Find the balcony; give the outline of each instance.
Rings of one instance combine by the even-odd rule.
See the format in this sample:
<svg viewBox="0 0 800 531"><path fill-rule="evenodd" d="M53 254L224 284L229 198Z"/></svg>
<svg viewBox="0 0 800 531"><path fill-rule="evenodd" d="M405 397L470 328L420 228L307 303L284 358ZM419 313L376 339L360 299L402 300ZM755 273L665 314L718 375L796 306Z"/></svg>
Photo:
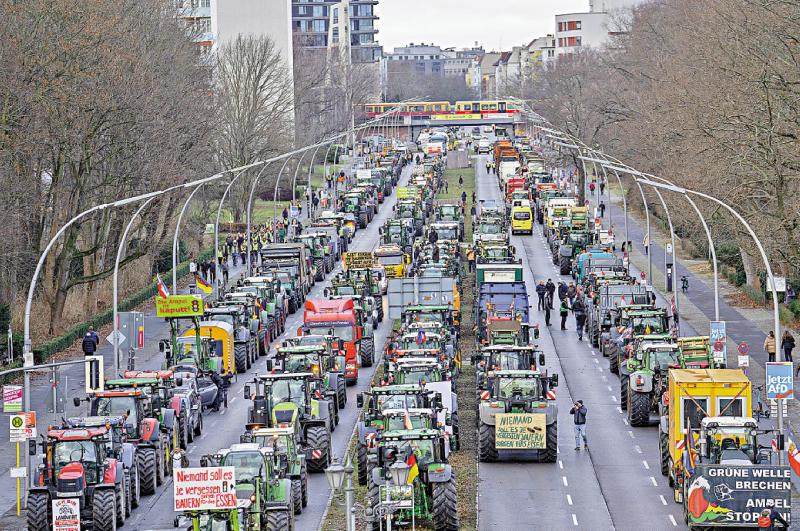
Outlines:
<svg viewBox="0 0 800 531"><path fill-rule="evenodd" d="M185 7L177 9L177 14L179 18L210 18L211 16L210 7Z"/></svg>

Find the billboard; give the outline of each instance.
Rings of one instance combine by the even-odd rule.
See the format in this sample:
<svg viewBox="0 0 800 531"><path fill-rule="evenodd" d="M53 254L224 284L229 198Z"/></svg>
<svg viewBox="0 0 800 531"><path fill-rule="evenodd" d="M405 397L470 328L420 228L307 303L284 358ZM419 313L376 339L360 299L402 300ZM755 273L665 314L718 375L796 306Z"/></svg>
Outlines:
<svg viewBox="0 0 800 531"><path fill-rule="evenodd" d="M167 297L156 297L156 316L160 318L174 318L202 316L204 312L203 298L199 295L172 295Z"/></svg>

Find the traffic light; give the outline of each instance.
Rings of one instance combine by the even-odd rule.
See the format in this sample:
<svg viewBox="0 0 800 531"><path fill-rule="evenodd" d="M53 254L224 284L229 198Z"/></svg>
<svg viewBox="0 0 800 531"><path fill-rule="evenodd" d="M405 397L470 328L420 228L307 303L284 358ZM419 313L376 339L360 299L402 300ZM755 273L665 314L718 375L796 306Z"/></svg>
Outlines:
<svg viewBox="0 0 800 531"><path fill-rule="evenodd" d="M104 387L104 373L103 356L85 356L85 390L87 394L103 391Z"/></svg>

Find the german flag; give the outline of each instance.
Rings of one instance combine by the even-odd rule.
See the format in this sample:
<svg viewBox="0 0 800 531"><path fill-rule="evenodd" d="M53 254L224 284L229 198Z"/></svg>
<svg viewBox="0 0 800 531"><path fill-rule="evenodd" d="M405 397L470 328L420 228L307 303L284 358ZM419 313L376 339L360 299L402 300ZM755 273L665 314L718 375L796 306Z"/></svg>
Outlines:
<svg viewBox="0 0 800 531"><path fill-rule="evenodd" d="M419 470L416 458L412 448L406 460L406 464L409 468L407 484L412 485L414 481L419 475Z"/></svg>
<svg viewBox="0 0 800 531"><path fill-rule="evenodd" d="M211 284L202 279L199 275L195 274L196 286L202 291L207 294L213 293L213 289Z"/></svg>

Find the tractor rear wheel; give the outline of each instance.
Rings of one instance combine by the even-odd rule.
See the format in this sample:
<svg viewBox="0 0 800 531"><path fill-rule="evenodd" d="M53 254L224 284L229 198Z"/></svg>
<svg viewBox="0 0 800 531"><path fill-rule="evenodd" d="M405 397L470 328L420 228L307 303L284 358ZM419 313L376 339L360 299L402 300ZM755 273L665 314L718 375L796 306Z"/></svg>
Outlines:
<svg viewBox="0 0 800 531"><path fill-rule="evenodd" d="M124 526L126 515L126 510L128 489L125 475L124 473L120 481L120 482L115 485L114 492L116 507L116 521L118 527Z"/></svg>
<svg viewBox="0 0 800 531"><path fill-rule="evenodd" d="M129 469L124 471L125 481L126 486L125 497L125 514L126 518L130 518L133 508L132 504L133 492L133 483L131 477L131 473Z"/></svg>
<svg viewBox="0 0 800 531"><path fill-rule="evenodd" d="M52 519L51 516L51 507L50 498L48 494L44 492L30 492L27 498L27 509L26 513L27 527L28 531L46 531L50 529Z"/></svg>
<svg viewBox="0 0 800 531"><path fill-rule="evenodd" d="M357 454L358 480L358 484L363 486L367 484L368 473L367 466L367 458L368 450L366 444L358 442Z"/></svg>
<svg viewBox="0 0 800 531"><path fill-rule="evenodd" d="M669 472L669 455L668 440L668 436L659 429L659 439L660 461L660 468L662 475L667 476Z"/></svg>
<svg viewBox="0 0 800 531"><path fill-rule="evenodd" d="M569 257L563 256L559 256L559 261L560 275L569 275L571 271L571 261Z"/></svg>
<svg viewBox="0 0 800 531"><path fill-rule="evenodd" d="M162 485L167 474L166 469L166 455L169 450L169 443L163 436L160 438L161 444L157 447L156 460L156 479L157 485Z"/></svg>
<svg viewBox="0 0 800 531"><path fill-rule="evenodd" d="M618 347L617 342L613 340L608 342L605 350L609 358L609 369L611 373L615 374L619 374L618 355Z"/></svg>
<svg viewBox="0 0 800 531"><path fill-rule="evenodd" d="M147 495L151 495L155 493L157 485L157 457L155 448L140 448L137 452L137 463L141 486L141 492Z"/></svg>
<svg viewBox="0 0 800 531"><path fill-rule="evenodd" d="M558 433L558 426L557 420L546 427L546 449L540 450L539 457L539 462L553 463L557 461Z"/></svg>
<svg viewBox="0 0 800 531"><path fill-rule="evenodd" d="M302 488L302 484L301 479L292 479L291 482L292 499L294 507L294 514L301 514L303 509Z"/></svg>
<svg viewBox="0 0 800 531"><path fill-rule="evenodd" d="M650 402L650 393L643 393L635 391L629 391L630 406L628 410L628 417L630 425L636 427L644 427L649 425Z"/></svg>
<svg viewBox="0 0 800 531"><path fill-rule="evenodd" d="M307 476L307 470L304 464L301 469L301 486L302 506L306 507L308 503Z"/></svg>
<svg viewBox="0 0 800 531"><path fill-rule="evenodd" d="M187 416L185 410L180 412L178 425L179 431L179 444L182 449L187 450L190 442L190 438L191 428L187 420Z"/></svg>
<svg viewBox="0 0 800 531"><path fill-rule="evenodd" d="M620 374L620 405L623 410L627 410L628 408L629 380L629 376L624 374Z"/></svg>
<svg viewBox="0 0 800 531"><path fill-rule="evenodd" d="M347 398L346 383L342 374L337 379L336 387L338 404L339 409L345 409L347 402Z"/></svg>
<svg viewBox="0 0 800 531"><path fill-rule="evenodd" d="M290 297L288 301L288 310L289 314L295 314L297 310L298 306L297 303L293 297Z"/></svg>
<svg viewBox="0 0 800 531"><path fill-rule="evenodd" d="M490 462L497 461L498 457L498 452L495 443L495 427L481 422L479 429L479 459L483 462Z"/></svg>
<svg viewBox="0 0 800 531"><path fill-rule="evenodd" d="M456 492L456 484L455 475L451 475L450 480L446 482L432 484L432 520L435 531L457 531L459 527Z"/></svg>
<svg viewBox="0 0 800 531"><path fill-rule="evenodd" d="M115 531L117 527L116 503L114 490L109 488L95 489L92 501L92 509L93 529L96 531Z"/></svg>
<svg viewBox="0 0 800 531"><path fill-rule="evenodd" d="M132 508L136 508L140 505L141 492L141 488L140 473L138 463L138 457L137 458L137 463L135 463L130 470L131 484L131 500Z"/></svg>
<svg viewBox="0 0 800 531"><path fill-rule="evenodd" d="M361 367L369 367L373 365L374 359L374 345L373 340L370 336L369 338L363 338L359 345L361 361Z"/></svg>
<svg viewBox="0 0 800 531"><path fill-rule="evenodd" d="M307 459L307 465L309 470L313 472L321 472L328 466L330 454L330 435L326 428L322 426L310 426L306 432L306 445L313 449L320 450L321 454L319 458L315 459Z"/></svg>
<svg viewBox="0 0 800 531"><path fill-rule="evenodd" d="M246 346L242 344L234 344L234 355L236 371L239 373L243 373L247 371L248 365Z"/></svg>
<svg viewBox="0 0 800 531"><path fill-rule="evenodd" d="M198 422L196 426L194 428L193 432L195 436L199 436L202 435L203 423L203 417L201 412L198 413L199 417ZM202 412L202 407L201 410Z"/></svg>
<svg viewBox="0 0 800 531"><path fill-rule="evenodd" d="M290 531L291 518L288 510L271 510L266 513L266 531Z"/></svg>
<svg viewBox="0 0 800 531"><path fill-rule="evenodd" d="M325 277L325 266L323 258L314 258L314 265L316 269L316 275L315 279L318 281L323 281Z"/></svg>
<svg viewBox="0 0 800 531"><path fill-rule="evenodd" d="M380 496L380 487L376 484L369 477L366 498L367 506L374 509L381 503ZM372 521L370 529L374 531L381 529L382 525L382 518L377 518Z"/></svg>
<svg viewBox="0 0 800 531"><path fill-rule="evenodd" d="M460 434L459 419L458 412L453 412L451 415L451 420L453 433L452 436L454 440L454 444L450 446L453 451L458 451L460 448Z"/></svg>

